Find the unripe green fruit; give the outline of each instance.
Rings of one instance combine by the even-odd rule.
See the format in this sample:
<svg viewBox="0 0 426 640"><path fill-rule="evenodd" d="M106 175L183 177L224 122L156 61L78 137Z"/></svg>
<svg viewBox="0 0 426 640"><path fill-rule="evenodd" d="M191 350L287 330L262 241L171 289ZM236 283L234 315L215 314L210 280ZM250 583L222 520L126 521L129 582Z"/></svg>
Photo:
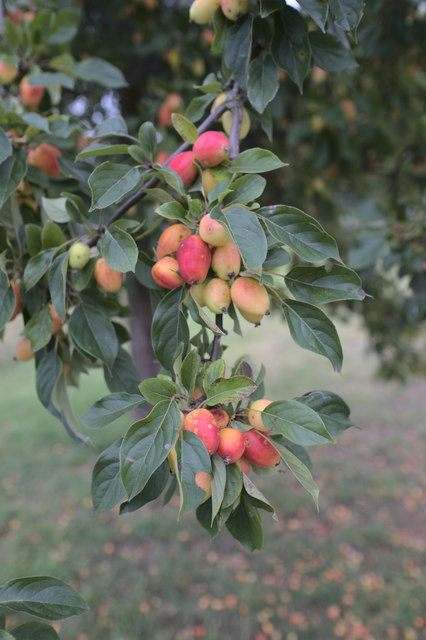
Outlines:
<svg viewBox="0 0 426 640"><path fill-rule="evenodd" d="M232 21L235 21L243 15L247 14L249 10L249 0L221 0L221 8L226 18Z"/></svg>
<svg viewBox="0 0 426 640"><path fill-rule="evenodd" d="M80 270L84 268L88 262L91 254L90 249L88 245L81 242L75 242L71 247L69 251L69 264L71 268Z"/></svg>
<svg viewBox="0 0 426 640"><path fill-rule="evenodd" d="M204 292L204 298L206 305L213 313L218 314L226 313L231 302L230 290L226 282L219 278L214 278L205 285Z"/></svg>
<svg viewBox="0 0 426 640"><path fill-rule="evenodd" d="M202 185L205 195L208 196L211 191L216 187L219 182L213 175L210 169L206 169L202 171L201 180L202 178Z"/></svg>
<svg viewBox="0 0 426 640"><path fill-rule="evenodd" d="M210 213L203 216L200 222L199 229L199 234L202 239L211 246L218 247L222 246L231 241L231 239L224 225L218 221L211 218Z"/></svg>
<svg viewBox="0 0 426 640"><path fill-rule="evenodd" d="M189 14L190 20L198 24L206 24L212 20L214 14L220 3L219 0L195 0L190 8Z"/></svg>
<svg viewBox="0 0 426 640"><path fill-rule="evenodd" d="M204 293L205 283L201 283L203 284L198 284L192 285L190 291L192 296L200 307L202 307L206 306L206 303L204 297Z"/></svg>
<svg viewBox="0 0 426 640"><path fill-rule="evenodd" d="M241 259L239 251L235 244L229 241L226 245L216 248L212 257L211 267L218 277L224 280L228 280L234 278L239 273L241 265Z"/></svg>
<svg viewBox="0 0 426 640"><path fill-rule="evenodd" d="M245 138L248 134L250 130L251 123L249 114L247 110L243 107L242 114L242 121L239 136L240 140ZM232 112L228 109L223 115L221 119L222 125L226 134L230 135L232 127L233 116Z"/></svg>

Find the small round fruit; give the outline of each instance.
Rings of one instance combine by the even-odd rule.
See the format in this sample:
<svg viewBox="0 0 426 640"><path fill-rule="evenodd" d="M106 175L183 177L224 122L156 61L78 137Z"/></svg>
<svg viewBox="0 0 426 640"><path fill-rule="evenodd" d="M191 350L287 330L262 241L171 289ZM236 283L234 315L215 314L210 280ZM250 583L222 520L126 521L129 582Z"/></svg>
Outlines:
<svg viewBox="0 0 426 640"><path fill-rule="evenodd" d="M226 465L237 461L243 455L245 448L244 434L238 430L231 427L226 427L219 430L219 444L217 452L223 459Z"/></svg>
<svg viewBox="0 0 426 640"><path fill-rule="evenodd" d="M49 177L54 178L60 177L61 172L57 158L62 156L61 151L51 144L43 143L32 149L29 150L27 160L29 164L31 164L48 175Z"/></svg>
<svg viewBox="0 0 426 640"><path fill-rule="evenodd" d="M121 288L123 279L123 273L113 269L109 266L104 258L100 258L95 262L94 272L94 276L97 283L104 291L111 293L116 292Z"/></svg>
<svg viewBox="0 0 426 640"><path fill-rule="evenodd" d="M211 455L216 452L219 444L219 430L215 422L214 417L208 409L195 409L187 414L183 423L183 429L188 430L196 434L202 441L206 447L209 454Z"/></svg>
<svg viewBox="0 0 426 640"><path fill-rule="evenodd" d="M249 0L221 0L221 7L222 11L226 18L232 21L235 21L243 15L247 14L249 10Z"/></svg>
<svg viewBox="0 0 426 640"><path fill-rule="evenodd" d="M199 306L202 307L206 306L206 303L204 297L204 293L205 283L201 284L191 285L190 293Z"/></svg>
<svg viewBox="0 0 426 640"><path fill-rule="evenodd" d="M226 159L228 159L230 147L228 138L223 133L215 131L208 131L201 134L196 141L193 146L194 159L202 165L208 167L213 167L218 165Z"/></svg>
<svg viewBox="0 0 426 640"><path fill-rule="evenodd" d="M244 107L242 110L242 119L239 136L240 140L244 139L248 134L250 130L251 124L250 117L248 112ZM232 128L233 114L231 110L226 110L221 119L222 125L226 134L229 136L231 133Z"/></svg>
<svg viewBox="0 0 426 640"><path fill-rule="evenodd" d="M211 253L207 244L198 235L190 235L181 242L177 252L177 259L180 274L184 281L189 284L200 284L204 282L210 267L211 261Z"/></svg>
<svg viewBox="0 0 426 640"><path fill-rule="evenodd" d="M15 297L15 306L12 314L9 320L10 321L14 320L19 313L21 312L22 308L22 303L20 295L20 288L18 283L14 281L13 280L10 284L14 291Z"/></svg>
<svg viewBox="0 0 426 640"><path fill-rule="evenodd" d="M272 401L265 399L258 399L251 404L248 410L247 417L249 423L252 427L261 432L268 434L270 432L265 426L262 421L262 412L266 407L272 403Z"/></svg>
<svg viewBox="0 0 426 640"><path fill-rule="evenodd" d="M174 474L176 474L178 466L177 463L177 455L175 447L173 446L170 450L168 454L168 460L171 472Z"/></svg>
<svg viewBox="0 0 426 640"><path fill-rule="evenodd" d="M87 244L80 242L75 242L71 247L69 251L69 264L71 268L80 270L84 268L88 262L90 258L91 253L90 248Z"/></svg>
<svg viewBox="0 0 426 640"><path fill-rule="evenodd" d="M199 229L199 234L202 239L211 246L218 247L222 246L231 241L231 239L224 225L218 221L211 218L210 213L203 216L200 222Z"/></svg>
<svg viewBox="0 0 426 640"><path fill-rule="evenodd" d="M205 496L202 502L203 503L207 501L211 497L212 493L212 479L209 473L201 471L195 473L195 484L205 492Z"/></svg>
<svg viewBox="0 0 426 640"><path fill-rule="evenodd" d="M212 414L219 429L222 429L228 425L230 421L230 417L228 413L224 410L218 407L217 408L213 408L209 409Z"/></svg>
<svg viewBox="0 0 426 640"><path fill-rule="evenodd" d="M55 308L52 302L48 304L49 308L50 315L51 317L53 322L51 332L54 335L60 331L63 325L62 321Z"/></svg>
<svg viewBox="0 0 426 640"><path fill-rule="evenodd" d="M179 154L171 160L167 166L174 171L180 176L185 187L188 187L196 179L197 175L197 168L194 162L194 153L191 151L186 151Z"/></svg>
<svg viewBox="0 0 426 640"><path fill-rule="evenodd" d="M256 280L252 278L238 277L233 283L231 287L231 299L240 311L250 314L261 314L262 316L269 312L270 302L268 293L265 287Z"/></svg>
<svg viewBox="0 0 426 640"><path fill-rule="evenodd" d="M18 74L18 70L16 66L0 61L0 84L9 84L14 81Z"/></svg>
<svg viewBox="0 0 426 640"><path fill-rule="evenodd" d="M29 338L23 337L19 342L16 348L16 356L17 360L22 361L28 361L34 358L34 354L31 349L31 344Z"/></svg>
<svg viewBox="0 0 426 640"><path fill-rule="evenodd" d="M182 241L187 237L191 235L192 231L185 224L177 223L166 228L162 233L159 238L156 249L156 254L158 259L162 258L167 255L172 255L176 253Z"/></svg>
<svg viewBox="0 0 426 640"><path fill-rule="evenodd" d="M212 257L211 267L218 277L224 280L228 280L233 278L239 273L241 266L241 257L238 249L233 242L230 242L225 245L214 250Z"/></svg>
<svg viewBox="0 0 426 640"><path fill-rule="evenodd" d="M44 86L33 86L29 84L29 76L24 76L20 82L19 87L19 96L21 101L23 105L31 109L36 109L40 103L44 95L45 91Z"/></svg>
<svg viewBox="0 0 426 640"><path fill-rule="evenodd" d="M189 14L190 20L196 23L201 25L206 24L212 20L214 14L220 3L219 0L194 0L190 8Z"/></svg>
<svg viewBox="0 0 426 640"><path fill-rule="evenodd" d="M261 314L252 313L239 309L239 313L241 314L244 319L252 324L256 327L260 325L264 317L264 314L260 313Z"/></svg>
<svg viewBox="0 0 426 640"><path fill-rule="evenodd" d="M213 278L205 285L204 292L204 297L205 303L209 310L216 314L220 314L227 313L231 301L229 285L223 280L219 278Z"/></svg>
<svg viewBox="0 0 426 640"><path fill-rule="evenodd" d="M210 169L204 169L201 175L202 185L205 195L208 196L211 191L219 184L219 180L215 178Z"/></svg>
<svg viewBox="0 0 426 640"><path fill-rule="evenodd" d="M175 258L166 255L153 265L151 272L154 280L158 285L170 290L181 286L185 283L178 272L179 268L177 261Z"/></svg>
<svg viewBox="0 0 426 640"><path fill-rule="evenodd" d="M245 448L244 453L245 458L252 464L261 467L267 468L275 466L280 462L280 455L276 449L273 446L267 436L260 433L257 430L253 429L244 433Z"/></svg>

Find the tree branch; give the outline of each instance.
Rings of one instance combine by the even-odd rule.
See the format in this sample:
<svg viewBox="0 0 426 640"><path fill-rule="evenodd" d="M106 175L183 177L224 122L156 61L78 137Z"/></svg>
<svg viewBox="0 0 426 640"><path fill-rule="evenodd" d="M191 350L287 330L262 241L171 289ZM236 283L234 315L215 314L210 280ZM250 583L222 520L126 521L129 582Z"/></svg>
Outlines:
<svg viewBox="0 0 426 640"><path fill-rule="evenodd" d="M233 102L231 106L232 116L232 121L231 130L229 138L230 142L230 150L229 157L231 160L238 156L239 152L240 138L240 133L242 124L243 112L243 108L242 103L238 96Z"/></svg>
<svg viewBox="0 0 426 640"><path fill-rule="evenodd" d="M220 345L221 341L221 335L215 334L213 341L212 349L210 359L211 363L212 362L217 360L219 356ZM216 314L215 319L215 323L220 330L223 330L223 314Z"/></svg>

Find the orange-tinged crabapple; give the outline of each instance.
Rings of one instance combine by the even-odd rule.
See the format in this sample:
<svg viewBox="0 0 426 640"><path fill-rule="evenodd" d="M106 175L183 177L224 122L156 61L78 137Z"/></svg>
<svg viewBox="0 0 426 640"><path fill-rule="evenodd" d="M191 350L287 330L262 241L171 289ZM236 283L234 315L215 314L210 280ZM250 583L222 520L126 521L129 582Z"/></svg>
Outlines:
<svg viewBox="0 0 426 640"><path fill-rule="evenodd" d="M230 291L227 282L219 278L213 278L205 285L204 292L204 297L205 303L209 310L216 314L220 314L227 313L227 311L231 302Z"/></svg>
<svg viewBox="0 0 426 640"><path fill-rule="evenodd" d="M211 266L218 277L224 280L228 280L234 278L239 273L241 266L241 259L239 251L234 242L230 242L225 245L217 248L213 251Z"/></svg>
<svg viewBox="0 0 426 640"><path fill-rule="evenodd" d="M222 11L226 18L232 21L235 21L243 15L247 14L249 10L249 0L221 0L221 7Z"/></svg>
<svg viewBox="0 0 426 640"><path fill-rule="evenodd" d="M208 167L213 167L218 165L226 159L228 158L230 148L228 138L223 133L215 131L206 131L198 137L193 146L194 159L202 165Z"/></svg>
<svg viewBox="0 0 426 640"><path fill-rule="evenodd" d="M61 173L57 158L62 156L61 151L54 146L47 143L43 143L32 149L30 149L28 153L28 163L36 167L45 173L50 177L55 178L59 177Z"/></svg>
<svg viewBox="0 0 426 640"><path fill-rule="evenodd" d="M16 350L16 356L17 360L22 361L26 361L30 360L34 357L34 353L31 349L31 344L29 338L23 337L18 343Z"/></svg>
<svg viewBox="0 0 426 640"><path fill-rule="evenodd" d="M200 25L205 24L212 20L214 14L220 3L220 0L194 0L190 8L189 14L190 20Z"/></svg>
<svg viewBox="0 0 426 640"><path fill-rule="evenodd" d="M240 431L231 427L226 427L219 430L219 444L217 452L223 459L226 465L237 461L243 455L245 448L244 434Z"/></svg>
<svg viewBox="0 0 426 640"><path fill-rule="evenodd" d="M48 303L50 315L51 317L53 322L51 332L54 335L60 331L62 327L63 323L54 306L53 303Z"/></svg>
<svg viewBox="0 0 426 640"><path fill-rule="evenodd" d="M183 429L195 433L202 441L206 447L209 454L211 455L216 452L219 444L219 430L215 422L214 417L208 409L195 409L187 414L183 423Z"/></svg>
<svg viewBox="0 0 426 640"><path fill-rule="evenodd" d="M202 503L206 502L212 495L212 479L211 474L204 471L198 471L195 475L195 484L205 492L205 496Z"/></svg>
<svg viewBox="0 0 426 640"><path fill-rule="evenodd" d="M168 168L173 170L180 176L185 187L188 187L194 181L197 176L197 168L194 162L194 153L191 151L187 151L179 154L170 161Z"/></svg>
<svg viewBox="0 0 426 640"><path fill-rule="evenodd" d="M24 76L20 82L19 87L19 96L21 101L23 105L31 109L36 109L40 103L43 97L45 92L45 88L39 85L33 86L29 84L29 76Z"/></svg>
<svg viewBox="0 0 426 640"><path fill-rule="evenodd" d="M163 102L159 107L158 116L159 123L163 126L168 127L172 126L172 113L178 112L182 112L184 104L183 99L181 95L176 93L172 93L167 96Z"/></svg>
<svg viewBox="0 0 426 640"><path fill-rule="evenodd" d="M172 255L176 253L181 243L184 239L192 234L192 231L186 225L179 223L170 226L165 229L160 236L157 244L156 251L157 258L162 258L167 255Z"/></svg>
<svg viewBox="0 0 426 640"><path fill-rule="evenodd" d="M211 191L219 184L219 180L216 179L210 169L204 169L201 174L201 178L203 190L207 197Z"/></svg>
<svg viewBox="0 0 426 640"><path fill-rule="evenodd" d="M270 303L269 296L265 287L256 280L252 278L238 277L231 286L231 298L233 302L241 312L252 314L261 314L262 316L269 312Z"/></svg>
<svg viewBox="0 0 426 640"><path fill-rule="evenodd" d="M166 162L169 157L170 157L171 153L166 151L159 151L155 158L155 162L162 165Z"/></svg>
<svg viewBox="0 0 426 640"><path fill-rule="evenodd" d="M222 428L227 427L230 421L230 417L229 415L225 410L218 407L213 408L209 409L212 414L219 429L224 429Z"/></svg>
<svg viewBox="0 0 426 640"><path fill-rule="evenodd" d="M22 303L20 295L20 288L18 283L14 281L13 280L10 284L14 291L15 299L15 306L12 314L9 320L10 321L14 320L19 313L21 312L22 308Z"/></svg>
<svg viewBox="0 0 426 640"><path fill-rule="evenodd" d="M260 325L264 317L264 314L258 314L245 311L239 308L239 312L245 320L252 324L256 326L256 327Z"/></svg>
<svg viewBox="0 0 426 640"><path fill-rule="evenodd" d="M88 262L91 254L90 247L86 244L82 242L74 242L70 248L69 253L69 264L71 268L80 270L84 268Z"/></svg>
<svg viewBox="0 0 426 640"><path fill-rule="evenodd" d="M181 242L177 252L177 260L179 267L179 271L181 276L185 282L192 285L203 283L206 278L211 262L211 253L207 244L197 235L190 235Z"/></svg>
<svg viewBox="0 0 426 640"><path fill-rule="evenodd" d="M121 288L123 279L123 273L113 269L110 267L104 258L100 258L95 262L94 272L94 276L97 283L104 291L111 293L116 292Z"/></svg>
<svg viewBox="0 0 426 640"><path fill-rule="evenodd" d="M157 284L169 290L182 286L184 282L178 272L179 269L178 264L176 259L170 256L165 256L156 262L153 266L151 271L152 277Z"/></svg>
<svg viewBox="0 0 426 640"><path fill-rule="evenodd" d="M262 421L262 412L266 407L272 403L272 401L265 399L258 399L253 402L250 406L247 413L247 418L250 425L257 430L266 434L270 433L270 430L266 428Z"/></svg>
<svg viewBox="0 0 426 640"><path fill-rule="evenodd" d="M211 246L218 247L222 246L231 241L231 239L224 225L218 221L211 218L210 214L205 214L200 221L199 228L199 234L202 239Z"/></svg>
<svg viewBox="0 0 426 640"><path fill-rule="evenodd" d="M252 429L244 433L245 448L244 453L244 457L251 463L260 467L269 468L277 465L280 460L280 455L270 442L269 438L256 430Z"/></svg>
<svg viewBox="0 0 426 640"><path fill-rule="evenodd" d="M9 84L14 81L18 74L18 70L16 66L0 61L0 84Z"/></svg>

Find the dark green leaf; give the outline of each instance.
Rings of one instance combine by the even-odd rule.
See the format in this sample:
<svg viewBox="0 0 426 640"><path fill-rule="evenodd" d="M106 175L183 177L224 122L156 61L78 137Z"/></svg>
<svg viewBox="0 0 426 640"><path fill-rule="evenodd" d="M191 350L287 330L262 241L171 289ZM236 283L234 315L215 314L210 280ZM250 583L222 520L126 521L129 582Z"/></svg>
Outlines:
<svg viewBox="0 0 426 640"><path fill-rule="evenodd" d="M225 463L219 455L215 454L211 457L212 467L212 494L211 498L212 502L212 507L211 524L213 524L214 520L220 509L223 501L227 476Z"/></svg>
<svg viewBox="0 0 426 640"><path fill-rule="evenodd" d="M225 374L225 361L222 359L218 359L216 360L205 364L202 377L202 386L204 390L208 389L215 380L222 378Z"/></svg>
<svg viewBox="0 0 426 640"><path fill-rule="evenodd" d="M184 221L187 214L187 212L181 204L174 200L173 201L164 203L155 209L155 212L159 215L167 219L176 219Z"/></svg>
<svg viewBox="0 0 426 640"><path fill-rule="evenodd" d="M246 87L249 61L250 61L252 38L252 19L251 15L247 15L243 18L238 20L229 30L229 34L225 43L224 62L228 69L233 72L234 77L240 86L245 89Z"/></svg>
<svg viewBox="0 0 426 640"><path fill-rule="evenodd" d="M42 210L51 221L59 223L65 223L71 221L72 219L67 208L67 200L65 197L55 198L49 198L41 197Z"/></svg>
<svg viewBox="0 0 426 640"><path fill-rule="evenodd" d="M300 5L312 18L322 31L324 31L327 18L328 14L328 3L323 0L299 0Z"/></svg>
<svg viewBox="0 0 426 640"><path fill-rule="evenodd" d="M188 106L186 110L186 115L192 122L196 122L200 120L204 114L207 108L210 104L215 98L215 94L205 94L207 95L198 96L192 99Z"/></svg>
<svg viewBox="0 0 426 640"><path fill-rule="evenodd" d="M251 104L259 113L263 113L266 107L274 99L279 87L278 74L278 70L273 60L270 56L261 56L254 59L250 64L248 86L248 98Z"/></svg>
<svg viewBox="0 0 426 640"><path fill-rule="evenodd" d="M93 157L113 155L128 154L128 144L107 144L95 143L85 148L79 152L75 159L79 160L88 157Z"/></svg>
<svg viewBox="0 0 426 640"><path fill-rule="evenodd" d="M24 151L20 150L9 157L2 163L0 165L0 207L2 207L11 194L15 191L21 180L25 177L27 169L26 154Z"/></svg>
<svg viewBox="0 0 426 640"><path fill-rule="evenodd" d="M289 247L303 259L312 262L319 262L329 258L341 261L335 240L329 236L315 219L296 208L283 205L277 205L260 209L257 214L265 223L270 234L281 243Z"/></svg>
<svg viewBox="0 0 426 640"><path fill-rule="evenodd" d="M5 273L0 269L0 332L9 320L15 308L16 300L15 294L13 288L9 285L9 281Z"/></svg>
<svg viewBox="0 0 426 640"><path fill-rule="evenodd" d="M64 321L66 312L66 278L68 266L69 253L64 253L55 258L48 273L48 283L50 292L51 300L55 309L62 321Z"/></svg>
<svg viewBox="0 0 426 640"><path fill-rule="evenodd" d="M143 380L139 386L140 391L149 404L155 405L161 401L170 399L176 392L176 384L170 380L158 377L156 378L150 378Z"/></svg>
<svg viewBox="0 0 426 640"><path fill-rule="evenodd" d="M278 157L269 150L258 148L253 148L242 152L230 163L229 168L231 171L239 173L252 173L256 174L278 169L287 165L281 161Z"/></svg>
<svg viewBox="0 0 426 640"><path fill-rule="evenodd" d="M172 123L174 128L183 140L188 143L193 144L197 139L199 134L196 127L191 121L181 114L177 113L172 113Z"/></svg>
<svg viewBox="0 0 426 640"><path fill-rule="evenodd" d="M0 604L17 611L26 613L49 620L57 620L66 618L86 612L88 608L81 596L72 588L61 580L46 576L36 576L15 579L8 582L0 588Z"/></svg>
<svg viewBox="0 0 426 640"><path fill-rule="evenodd" d="M184 353L186 353L190 338L187 323L184 315L180 310L180 306L184 292L182 288L178 288L170 291L160 302L155 309L153 318L151 332L153 348L156 355L159 361L167 370L171 371L173 366L176 351L181 342L184 346Z"/></svg>
<svg viewBox="0 0 426 640"><path fill-rule="evenodd" d="M12 145L9 138L1 128L0 130L0 165L8 158L12 155L13 149Z"/></svg>
<svg viewBox="0 0 426 640"><path fill-rule="evenodd" d="M130 500L142 491L153 473L167 457L169 452L176 442L181 423L179 411L175 401L162 401L156 405L147 417L133 424L127 432L123 440L120 453L121 463L121 476Z"/></svg>
<svg viewBox="0 0 426 640"><path fill-rule="evenodd" d="M111 509L122 499L125 494L125 490L121 480L120 469L120 453L121 439L119 439L102 452L94 466L92 474L92 480L91 491L94 508L97 512L105 512Z"/></svg>
<svg viewBox="0 0 426 640"><path fill-rule="evenodd" d="M361 281L359 277L355 272L348 268L340 265L333 265L332 269L328 270L324 267L296 267L289 272L285 277L285 281L288 288L292 295L298 300L315 304L321 304L328 303L340 300L363 300L365 296L365 292L361 289Z"/></svg>
<svg viewBox="0 0 426 640"><path fill-rule="evenodd" d="M33 622L28 622L12 629L14 640L60 640L59 636L52 626L43 623L32 621Z"/></svg>
<svg viewBox="0 0 426 640"><path fill-rule="evenodd" d="M155 153L157 145L157 133L154 126L151 122L144 122L139 129L138 135L139 141L146 154L151 157L153 157Z"/></svg>
<svg viewBox="0 0 426 640"><path fill-rule="evenodd" d="M239 178L233 182L231 186L232 192L227 195L222 202L222 206L228 206L231 204L236 203L244 205L252 202L262 195L266 186L266 181L262 176L256 175L247 175Z"/></svg>
<svg viewBox="0 0 426 640"><path fill-rule="evenodd" d="M74 344L84 352L89 354L105 363L108 367L112 367L118 352L118 340L112 323L103 313L95 308L85 304L76 308L73 313L69 322L69 333Z"/></svg>
<svg viewBox="0 0 426 640"><path fill-rule="evenodd" d="M231 464L226 467L226 481L222 507L225 508L231 507L239 497L241 493L243 484L242 475L241 471L237 464Z"/></svg>
<svg viewBox="0 0 426 640"><path fill-rule="evenodd" d="M106 61L95 57L91 57L75 65L73 71L79 79L89 82L93 82L109 88L116 89L122 88L128 86L124 76L120 70Z"/></svg>
<svg viewBox="0 0 426 640"><path fill-rule="evenodd" d="M24 284L27 291L31 289L44 275L49 268L57 251L56 247L41 252L29 260L24 271Z"/></svg>
<svg viewBox="0 0 426 640"><path fill-rule="evenodd" d="M334 325L329 319L321 310L314 306L306 303L298 302L287 299L283 303L283 308L293 340L301 347L324 356L329 359L335 371L339 372L341 369L343 356L342 349L338 335Z"/></svg>
<svg viewBox="0 0 426 640"><path fill-rule="evenodd" d="M276 441L274 441L274 446L279 452L282 460L300 483L312 497L317 507L318 507L318 502L319 490L314 480L310 471L306 465L287 448Z"/></svg>
<svg viewBox="0 0 426 640"><path fill-rule="evenodd" d="M63 232L59 226L54 222L52 220L48 220L43 226L41 235L42 247L43 251L47 250L51 248L58 247L64 244L66 240Z"/></svg>
<svg viewBox="0 0 426 640"><path fill-rule="evenodd" d="M261 519L255 506L250 503L246 496L242 496L239 505L232 513L226 522L226 526L232 536L238 540L244 547L250 551L263 548L263 533Z"/></svg>
<svg viewBox="0 0 426 640"><path fill-rule="evenodd" d="M202 472L211 475L211 463L209 454L204 444L195 433L184 430L181 437L176 444L177 463L178 467L177 474L181 500L179 516L195 510L203 501L205 497L205 491L198 486L196 482L196 474Z"/></svg>
<svg viewBox="0 0 426 640"><path fill-rule="evenodd" d="M130 355L124 348L120 347L118 353L116 360L111 368L104 366L104 375L106 384L111 392L119 392L124 391L131 394L137 394L141 376L136 368Z"/></svg>
<svg viewBox="0 0 426 640"><path fill-rule="evenodd" d="M316 445L333 442L333 438L327 430L321 418L316 411L295 400L287 400L274 402L266 407L262 414L262 421L267 428L270 429L272 435L280 434L292 442L304 446Z"/></svg>
<svg viewBox="0 0 426 640"><path fill-rule="evenodd" d="M127 135L128 131L126 123L123 117L119 116L113 116L102 121L96 128L90 140L92 139L115 136L122 136Z"/></svg>
<svg viewBox="0 0 426 640"><path fill-rule="evenodd" d="M335 22L346 31L355 31L361 19L364 3L362 0L329 0L329 8Z"/></svg>
<svg viewBox="0 0 426 640"><path fill-rule="evenodd" d="M266 258L267 250L267 242L265 234L256 214L241 206L233 205L226 210L214 209L211 213L211 217L225 224L233 241L239 250L243 261L248 269L255 269L261 266Z"/></svg>
<svg viewBox="0 0 426 640"><path fill-rule="evenodd" d="M25 327L25 336L31 341L31 349L34 353L49 343L51 338L53 321L50 312L49 307L46 305L38 312L32 315Z"/></svg>
<svg viewBox="0 0 426 640"><path fill-rule="evenodd" d="M284 69L302 92L303 82L310 68L311 55L307 24L305 20L296 9L286 6L276 15L275 33L272 45L272 53L275 61L278 66Z"/></svg>
<svg viewBox="0 0 426 640"><path fill-rule="evenodd" d="M120 506L120 515L127 513L133 512L141 508L146 504L158 498L168 483L170 476L170 468L168 462L164 461L151 476L143 490L135 496L132 500L124 502Z"/></svg>
<svg viewBox="0 0 426 640"><path fill-rule="evenodd" d="M143 406L146 402L142 396L135 394L130 394L123 392L117 392L106 396L96 402L83 416L81 420L87 427L96 429L101 428L114 421L122 415L137 407Z"/></svg>
<svg viewBox="0 0 426 640"><path fill-rule="evenodd" d="M106 231L97 245L101 255L104 257L110 267L121 272L135 271L136 263L138 259L139 252L135 241L131 235L116 225L111 225Z"/></svg>
<svg viewBox="0 0 426 640"><path fill-rule="evenodd" d="M297 398L298 402L302 403L308 406L318 413L329 432L333 435L337 435L343 432L349 428L355 426L353 422L349 419L350 414L350 410L347 404L336 394L330 391L319 390L310 392L302 396Z"/></svg>
<svg viewBox="0 0 426 640"><path fill-rule="evenodd" d="M36 379L36 389L40 401L49 412L56 417L60 417L59 413L52 401L52 394L63 369L63 363L57 355L55 351L50 351L44 353L41 359L37 360Z"/></svg>
<svg viewBox="0 0 426 640"><path fill-rule="evenodd" d="M35 256L37 254L42 250L41 241L41 227L32 223L28 223L30 224L25 225L25 235L27 250L31 257Z"/></svg>
<svg viewBox="0 0 426 640"><path fill-rule="evenodd" d="M106 161L97 167L89 177L88 181L92 194L92 202L90 210L99 209L103 209L118 202L127 194L134 190L138 184L141 176L140 172L137 168L122 164L116 164Z"/></svg>
<svg viewBox="0 0 426 640"><path fill-rule="evenodd" d="M217 404L224 404L248 397L256 390L256 384L250 378L243 376L233 376L229 378L222 378L217 380L207 387L206 392L206 405L213 406Z"/></svg>
<svg viewBox="0 0 426 640"><path fill-rule="evenodd" d="M345 69L354 68L358 66L349 47L345 47L338 39L329 34L322 34L318 32L311 32L309 35L314 63L326 71L333 72L341 71Z"/></svg>
<svg viewBox="0 0 426 640"><path fill-rule="evenodd" d="M181 381L184 387L187 391L190 397L193 394L197 377L201 359L199 355L196 350L190 350L184 359L181 367L180 374Z"/></svg>
<svg viewBox="0 0 426 640"><path fill-rule="evenodd" d="M68 75L64 73L48 72L44 72L31 75L29 83L32 86L54 87L60 85L68 89L74 89L74 79Z"/></svg>
<svg viewBox="0 0 426 640"><path fill-rule="evenodd" d="M274 508L263 494L246 474L242 474L243 483L247 498L250 503L257 507L274 514L275 510Z"/></svg>

